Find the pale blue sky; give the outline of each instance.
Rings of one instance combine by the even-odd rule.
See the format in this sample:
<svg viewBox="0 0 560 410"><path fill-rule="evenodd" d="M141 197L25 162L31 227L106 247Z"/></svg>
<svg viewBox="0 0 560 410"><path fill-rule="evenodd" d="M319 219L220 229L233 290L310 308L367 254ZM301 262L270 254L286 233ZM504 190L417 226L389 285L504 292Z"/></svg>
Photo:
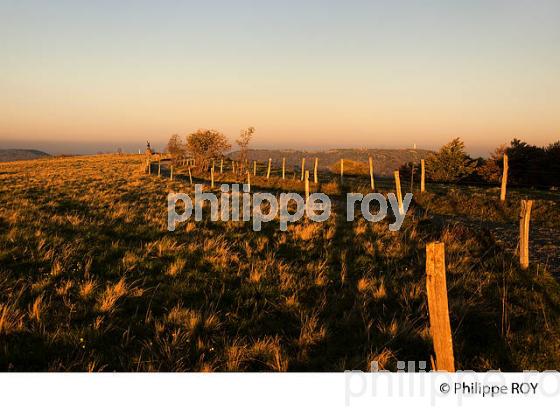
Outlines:
<svg viewBox="0 0 560 410"><path fill-rule="evenodd" d="M560 139L560 1L190 1L0 1L0 146L31 146L58 151L87 151L114 147L141 148L146 138L160 145L173 133L185 134L199 127L220 129L233 140L243 126L256 126L255 147L307 148L357 146L402 148L416 143L419 147L435 148L457 135L463 138L472 153L483 154L516 136L538 145Z"/></svg>

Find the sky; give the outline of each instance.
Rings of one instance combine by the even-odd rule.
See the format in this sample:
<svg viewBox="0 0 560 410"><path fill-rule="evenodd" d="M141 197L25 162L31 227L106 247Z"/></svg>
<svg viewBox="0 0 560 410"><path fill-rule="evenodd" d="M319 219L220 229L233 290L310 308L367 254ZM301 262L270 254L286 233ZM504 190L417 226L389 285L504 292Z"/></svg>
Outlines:
<svg viewBox="0 0 560 410"><path fill-rule="evenodd" d="M255 126L254 148L312 149L344 147L399 148L417 147L435 149L457 136L463 139L471 155L485 155L501 144L519 138L537 146L560 140L560 0L471 0L377 1L373 0L195 1L50 1L0 0L0 148L38 148L54 153L86 153L122 148L129 151L143 150L147 139L160 150L171 134L185 135L201 127L221 130L233 142L243 127Z"/></svg>

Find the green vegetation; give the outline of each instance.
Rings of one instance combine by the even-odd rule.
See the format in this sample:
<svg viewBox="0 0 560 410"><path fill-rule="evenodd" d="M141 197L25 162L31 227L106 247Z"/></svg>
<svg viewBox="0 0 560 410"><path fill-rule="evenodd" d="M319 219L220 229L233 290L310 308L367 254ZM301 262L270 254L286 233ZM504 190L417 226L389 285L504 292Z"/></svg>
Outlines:
<svg viewBox="0 0 560 410"><path fill-rule="evenodd" d="M439 151L428 156L426 160L426 168L427 178L436 182L456 182L470 175L475 171L476 165L474 161L469 158L465 151L465 145L459 138L455 138L450 142L441 147Z"/></svg>

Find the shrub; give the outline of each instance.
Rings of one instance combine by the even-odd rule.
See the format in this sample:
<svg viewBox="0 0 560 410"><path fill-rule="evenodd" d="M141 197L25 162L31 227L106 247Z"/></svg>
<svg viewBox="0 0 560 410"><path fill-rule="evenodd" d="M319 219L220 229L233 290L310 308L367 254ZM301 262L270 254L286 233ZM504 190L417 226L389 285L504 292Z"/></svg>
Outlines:
<svg viewBox="0 0 560 410"><path fill-rule="evenodd" d="M464 143L458 138L452 139L452 141L440 148L438 152L430 155L426 160L426 174L429 179L439 182L456 182L470 175L475 171L476 164L466 153Z"/></svg>
<svg viewBox="0 0 560 410"><path fill-rule="evenodd" d="M195 159L197 166L205 167L212 159L216 159L224 156L225 152L229 150L231 147L223 133L215 130L200 129L187 136L187 150Z"/></svg>

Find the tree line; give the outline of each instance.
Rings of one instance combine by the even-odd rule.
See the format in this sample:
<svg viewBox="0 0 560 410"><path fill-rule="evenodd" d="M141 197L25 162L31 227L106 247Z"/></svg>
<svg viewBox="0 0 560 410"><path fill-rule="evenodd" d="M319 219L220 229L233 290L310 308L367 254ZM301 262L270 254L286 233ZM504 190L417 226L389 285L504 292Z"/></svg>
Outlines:
<svg viewBox="0 0 560 410"><path fill-rule="evenodd" d="M426 172L426 179L433 182L483 184L495 184L500 182L503 170L503 156L507 153L509 165L508 184L526 187L560 187L560 140L542 148L514 138L508 146L503 145L495 149L489 158L473 158L466 153L464 142L460 138L456 138L425 158ZM225 157L231 146L224 134L216 130L200 129L182 138L176 134L170 137L166 150L176 159L189 157L194 159L198 167L207 167L214 161ZM236 142L238 146L241 171L248 159L247 155L251 139L255 132L254 126L242 130ZM409 178L418 173L419 163L404 164L399 171L404 178Z"/></svg>
<svg viewBox="0 0 560 410"><path fill-rule="evenodd" d="M560 140L544 147L531 145L518 139L513 139L509 145L503 145L495 149L489 158L472 158L466 153L464 143L459 137L442 146L437 152L431 154L425 159L426 171L426 179L433 182L452 183L495 184L500 182L503 174L503 162L504 154L507 154L509 163L508 184L526 187L560 187ZM400 168L401 174L409 179L412 173L418 173L419 164L409 163Z"/></svg>

